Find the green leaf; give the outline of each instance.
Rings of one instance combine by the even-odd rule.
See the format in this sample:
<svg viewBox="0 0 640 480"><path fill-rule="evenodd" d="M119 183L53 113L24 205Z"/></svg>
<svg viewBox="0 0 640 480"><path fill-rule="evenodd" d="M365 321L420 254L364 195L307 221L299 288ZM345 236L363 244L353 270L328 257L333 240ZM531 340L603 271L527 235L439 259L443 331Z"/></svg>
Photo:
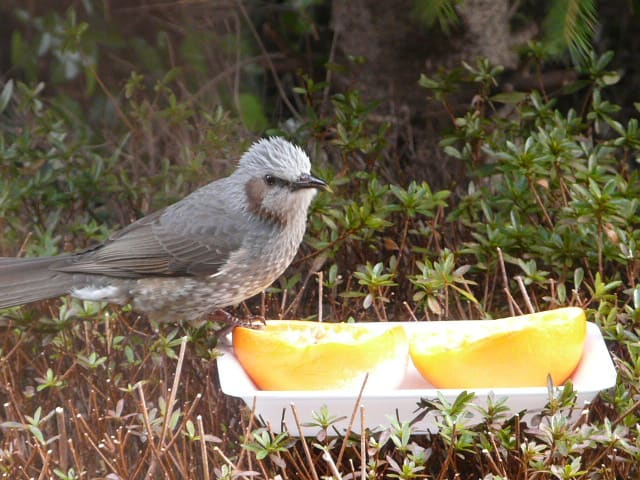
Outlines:
<svg viewBox="0 0 640 480"><path fill-rule="evenodd" d="M475 304L479 304L478 300L475 297L472 293L465 290L455 285L451 284L450 286L459 293L465 298L469 301Z"/></svg>
<svg viewBox="0 0 640 480"><path fill-rule="evenodd" d="M27 428L33 436L37 439L39 443L43 445L46 443L42 431L37 427L33 425L29 425Z"/></svg>
<svg viewBox="0 0 640 480"><path fill-rule="evenodd" d="M568 49L575 64L584 65L588 59L597 25L596 9L595 0L561 0L559 1L551 2L551 6L543 23L544 37L544 43L548 45L548 50L552 52L552 56L557 56L564 49Z"/></svg>
<svg viewBox="0 0 640 480"><path fill-rule="evenodd" d="M455 8L457 0L415 0L414 5L413 14L416 18L427 26L432 27L437 23L443 33L449 34L452 28L459 24L460 20Z"/></svg>
<svg viewBox="0 0 640 480"><path fill-rule="evenodd" d="M187 432L190 437L194 437L195 435L195 427L192 421L190 420L188 420L185 425Z"/></svg>
<svg viewBox="0 0 640 480"><path fill-rule="evenodd" d="M566 95L570 95L579 91L591 85L591 81L587 79L581 79L583 80L578 80L562 87L558 93L563 96Z"/></svg>
<svg viewBox="0 0 640 480"><path fill-rule="evenodd" d="M504 93L499 93L491 97L490 96L490 100L500 103L511 104L515 104L519 103L523 101L527 98L527 94L523 92L506 92Z"/></svg>
<svg viewBox="0 0 640 480"><path fill-rule="evenodd" d="M22 423L11 421L0 422L0 427L4 429L20 429L20 430L24 429L24 425Z"/></svg>
<svg viewBox="0 0 640 480"><path fill-rule="evenodd" d="M438 315L442 314L442 310L439 303L436 298L431 295L430 294L427 298L427 304L430 311L437 315Z"/></svg>
<svg viewBox="0 0 640 480"><path fill-rule="evenodd" d="M458 149L452 146L445 146L443 150L448 155L455 158L460 159L462 158L462 155Z"/></svg>
<svg viewBox="0 0 640 480"><path fill-rule="evenodd" d="M246 128L252 131L256 131L256 132L264 130L268 125L268 121L264 112L264 108L262 103L255 95L247 93L239 94L239 105L241 118Z"/></svg>
<svg viewBox="0 0 640 480"><path fill-rule="evenodd" d="M636 285L636 286L633 291L633 305L635 310L636 310L640 309L640 285Z"/></svg>
<svg viewBox="0 0 640 480"><path fill-rule="evenodd" d="M602 76L602 80L604 84L608 86L613 85L618 83L621 77L620 73L616 71L611 71Z"/></svg>
<svg viewBox="0 0 640 480"><path fill-rule="evenodd" d="M0 113L2 113L7 106L12 96L14 84L13 79L9 79L5 84L0 95Z"/></svg>
<svg viewBox="0 0 640 480"><path fill-rule="evenodd" d="M424 74L421 74L418 82L420 86L421 86L428 89L434 89L439 87L440 83L428 77Z"/></svg>

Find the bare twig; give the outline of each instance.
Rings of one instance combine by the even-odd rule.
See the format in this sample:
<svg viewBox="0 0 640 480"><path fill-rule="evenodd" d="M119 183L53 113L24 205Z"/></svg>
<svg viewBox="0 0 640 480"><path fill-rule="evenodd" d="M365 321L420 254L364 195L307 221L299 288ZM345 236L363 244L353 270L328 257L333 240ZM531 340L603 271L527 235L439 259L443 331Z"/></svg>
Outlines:
<svg viewBox="0 0 640 480"><path fill-rule="evenodd" d="M361 479L365 479L369 477L367 477L367 471L366 464L367 466L366 436L366 413L364 405L361 405L360 408L361 432L360 442L361 470Z"/></svg>
<svg viewBox="0 0 640 480"><path fill-rule="evenodd" d="M509 289L508 279L501 249L498 246L497 249L499 259L499 263L501 270L504 286L503 290L508 300L508 304L511 316L515 316L515 309L517 309L521 315L522 313L513 298Z"/></svg>
<svg viewBox="0 0 640 480"><path fill-rule="evenodd" d="M68 443L69 448L71 452L73 458L75 469L78 471L84 471L84 464L80 456L74 447L73 440L74 439L69 438Z"/></svg>
<svg viewBox="0 0 640 480"><path fill-rule="evenodd" d="M236 0L237 5L261 51L263 52L276 86L283 102L286 105L293 117L299 118L299 114L289 100L280 81L278 74L272 61L265 47L248 14L248 13L241 0Z"/></svg>
<svg viewBox="0 0 640 480"><path fill-rule="evenodd" d="M89 443L93 449L101 458L110 469L115 471L116 469L115 465L106 457L99 446L94 442L89 433L91 431L86 423L83 418L83 427L89 431L84 432L84 437Z"/></svg>
<svg viewBox="0 0 640 480"><path fill-rule="evenodd" d="M214 76L201 85L197 91L191 96L184 101L191 105L198 102L203 95L226 77L234 74L234 78L238 76L243 67L260 62L267 57L271 59L280 59L285 57L279 53L265 54L267 53L240 60L228 67L220 71Z"/></svg>
<svg viewBox="0 0 640 480"><path fill-rule="evenodd" d="M114 109L118 115L127 126L128 130L133 132L135 129L133 125L127 116L124 112L120 107L120 103L115 98L97 73L95 69L88 59L83 58L86 67L110 101Z"/></svg>
<svg viewBox="0 0 640 480"><path fill-rule="evenodd" d="M51 460L51 451L47 450L45 454L43 459L43 463L40 474L38 478L38 480L45 480L48 472L49 472L49 464Z"/></svg>
<svg viewBox="0 0 640 480"><path fill-rule="evenodd" d="M339 471L330 454L327 450L324 450L322 457L327 463L332 474L334 479L342 480L342 477Z"/></svg>
<svg viewBox="0 0 640 480"><path fill-rule="evenodd" d="M549 279L550 289L550 296L551 300L550 303L550 307L554 307L558 305L557 293L556 290L556 281L553 279Z"/></svg>
<svg viewBox="0 0 640 480"><path fill-rule="evenodd" d="M228 466L229 466L234 470L238 470L237 466L225 455L219 447L215 446L214 445L213 451L214 449L214 452L220 455Z"/></svg>
<svg viewBox="0 0 640 480"><path fill-rule="evenodd" d="M409 305L406 301L401 302L409 314L411 318L412 321L418 321L418 320L413 311Z"/></svg>
<svg viewBox="0 0 640 480"><path fill-rule="evenodd" d="M339 454L337 459L337 463L340 464L348 443L348 439L352 431L352 428L358 411L361 404L362 395L369 378L369 374L368 371L365 375L353 409L349 424L345 433L344 437Z"/></svg>
<svg viewBox="0 0 640 480"><path fill-rule="evenodd" d="M233 20L234 18L234 25L236 29L235 45L236 49L236 59L235 64L239 65L241 58L241 29L240 20L234 11ZM238 112L242 111L241 110L240 99L240 76L241 68L238 66L235 70L233 85L233 96L235 105Z"/></svg>
<svg viewBox="0 0 640 480"><path fill-rule="evenodd" d="M250 434L253 427L253 422L256 410L257 399L254 395L253 399L251 411L249 416L249 420L247 426L244 431L244 438L250 438ZM245 449L241 449L237 462L239 466L242 462L244 456L248 451Z"/></svg>
<svg viewBox="0 0 640 480"><path fill-rule="evenodd" d="M0 365L2 365L8 362L9 358L15 353L19 351L19 349L27 336L26 335L22 335L17 341L13 347L4 355L0 358Z"/></svg>
<svg viewBox="0 0 640 480"><path fill-rule="evenodd" d="M203 479L208 479L210 478L207 453L205 437L204 429L203 425L202 416L198 415L196 418L197 425L201 451L203 470Z"/></svg>
<svg viewBox="0 0 640 480"><path fill-rule="evenodd" d="M138 393L140 398L143 420L144 425L148 436L148 444L153 454L153 458L151 459L149 467L145 476L148 479L154 479L155 471L160 460L161 455L156 444L155 444L153 432L149 418L149 415L145 397L142 387L142 383L138 382L137 387Z"/></svg>
<svg viewBox="0 0 640 480"><path fill-rule="evenodd" d="M64 410L61 406L55 409L58 434L58 446L59 450L58 455L58 459L60 468L63 472L67 472L68 468L68 438L65 419Z"/></svg>
<svg viewBox="0 0 640 480"><path fill-rule="evenodd" d="M544 219L550 228L554 228L553 222L546 208L535 187L535 185L531 179L528 179L529 181L530 188L543 214Z"/></svg>
<svg viewBox="0 0 640 480"><path fill-rule="evenodd" d="M506 467L501 455L497 452L501 452L500 451L495 441L495 436L493 432L489 432L489 439L493 448L493 452L496 452L496 456L497 462L494 461L492 456L490 452L488 452L491 459L498 469L497 473L507 479L508 475Z"/></svg>
<svg viewBox="0 0 640 480"><path fill-rule="evenodd" d="M488 449L487 450L486 448L482 450L482 452L488 461L494 474L499 475L501 474L501 470L495 462L493 458Z"/></svg>
<svg viewBox="0 0 640 480"><path fill-rule="evenodd" d="M616 426L620 423L630 414L640 407L640 400L638 400L632 405L623 412L616 417L616 419L612 421L612 427Z"/></svg>
<svg viewBox="0 0 640 480"><path fill-rule="evenodd" d="M441 470L436 480L443 480L447 477L447 473L451 463L455 454L454 446L454 442L452 441L447 449L447 454L444 462L441 467ZM456 432L456 425L454 424L452 429L451 438L455 438Z"/></svg>
<svg viewBox="0 0 640 480"><path fill-rule="evenodd" d="M320 108L320 113L322 114L326 113L327 108L331 83L332 72L332 68L327 68L326 71L327 71L325 79L326 86L324 87L323 92L322 102ZM335 28L328 59L327 63L329 64L333 63L339 35L339 31Z"/></svg>
<svg viewBox="0 0 640 480"><path fill-rule="evenodd" d="M175 442L181 435L181 433L187 422L192 416L198 404L202 397L202 393L198 393L192 403L188 411L182 416L182 420L179 426L175 430L174 434L164 446L164 449L167 450L171 448Z"/></svg>
<svg viewBox="0 0 640 480"><path fill-rule="evenodd" d="M319 480L312 457L309 450L302 428L298 413L294 403L292 402L290 405L294 418L295 423L299 433L299 437L303 447L304 452L312 474L314 480Z"/></svg>
<svg viewBox="0 0 640 480"><path fill-rule="evenodd" d="M525 286L522 276L518 275L515 279L523 296L526 305L529 311L529 313L535 313L535 310L533 306Z"/></svg>
<svg viewBox="0 0 640 480"><path fill-rule="evenodd" d="M326 252L316 258L311 265L309 270L305 277L303 282L298 292L290 304L284 311L282 314L284 319L289 315L295 314L300 303L303 295L306 290L309 281L311 277L319 271L322 267L327 258Z"/></svg>
<svg viewBox="0 0 640 480"><path fill-rule="evenodd" d="M32 232L28 232L26 236L26 237L22 243L18 252L15 257L22 257L25 253L29 242L32 236Z"/></svg>
<svg viewBox="0 0 640 480"><path fill-rule="evenodd" d="M318 280L318 317L318 321L321 322L323 321L323 272L318 270L317 274Z"/></svg>
<svg viewBox="0 0 640 480"><path fill-rule="evenodd" d="M167 401L165 416L162 427L162 430L159 442L159 448L163 450L166 436L175 403L176 393L178 390L181 376L185 353L186 350L187 336L182 336L180 350L173 383L168 402Z"/></svg>

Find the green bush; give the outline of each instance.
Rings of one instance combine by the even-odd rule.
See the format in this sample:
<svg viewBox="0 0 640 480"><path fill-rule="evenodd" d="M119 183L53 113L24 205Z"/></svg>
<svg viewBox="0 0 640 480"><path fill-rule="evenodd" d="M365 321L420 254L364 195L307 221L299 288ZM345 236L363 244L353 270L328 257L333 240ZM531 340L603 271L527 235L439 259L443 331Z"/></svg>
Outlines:
<svg viewBox="0 0 640 480"><path fill-rule="evenodd" d="M417 437L412 424L395 420L389 429L342 441L331 438L332 411L320 411L313 420L325 430L306 455L301 441L247 424L237 404L219 393L210 363L216 356L215 321L197 329L187 326L151 327L132 310L68 299L0 314L0 401L3 407L0 473L71 478L165 474L169 478L195 478L208 468L219 478L235 478L242 469L257 469L266 477L293 476L314 467L322 475L356 471L364 441L369 478L569 478L634 478L638 476L640 325L638 173L640 134L637 118L622 119L620 107L608 100L620 74L610 70L611 54L589 57L573 84L548 94L544 87L515 93L502 87L502 69L485 61L421 78L415 86L443 105L452 124L441 140L441 148L465 169L449 189L433 190L426 171L423 178L407 178L389 138L390 124L375 118L376 107L356 91L332 92L332 86L302 74L290 93L300 107L296 118L266 132L285 134L309 150L317 174L330 181L334 194L320 194L312 207L306 240L296 261L279 283L239 312L296 318L319 315L318 293L325 317L335 321L471 318L507 315L511 310L542 309L569 304L582 306L603 330L620 375L615 391L604 393L576 423L568 418L576 395L571 386L550 391L549 405L530 428L504 415L504 400L495 399L478 427L465 423L474 395L465 392L451 405L440 398L424 400L415 415L435 415L441 433ZM81 248L104 238L115 228L183 196L198 185L227 173L249 142L247 128L263 129L271 109L243 90L235 102L230 92L191 92L208 73L207 50L197 33L188 34L177 50L192 61L191 68L176 67L164 57L167 36L129 38L105 24L91 30L71 12L38 16L16 13L26 27L12 35L12 62L18 74L0 87L0 254L46 255ZM143 66L136 72L104 74L105 57L128 48ZM38 58L52 63L52 72L42 84ZM467 111L458 110L451 97L470 99ZM310 281L318 272L320 285Z"/></svg>

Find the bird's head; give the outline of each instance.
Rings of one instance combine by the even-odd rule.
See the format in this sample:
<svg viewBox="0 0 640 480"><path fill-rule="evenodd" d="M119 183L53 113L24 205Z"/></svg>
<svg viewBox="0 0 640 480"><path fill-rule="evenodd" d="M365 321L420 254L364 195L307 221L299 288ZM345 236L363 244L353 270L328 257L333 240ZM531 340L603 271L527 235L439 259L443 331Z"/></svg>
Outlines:
<svg viewBox="0 0 640 480"><path fill-rule="evenodd" d="M328 190L328 184L310 173L310 161L307 155L302 149L279 137L272 137L255 142L242 157L233 176L239 176L244 185L244 191L246 195L246 207L248 211L266 220L274 221L283 225L300 216L306 217L307 210L317 190Z"/></svg>

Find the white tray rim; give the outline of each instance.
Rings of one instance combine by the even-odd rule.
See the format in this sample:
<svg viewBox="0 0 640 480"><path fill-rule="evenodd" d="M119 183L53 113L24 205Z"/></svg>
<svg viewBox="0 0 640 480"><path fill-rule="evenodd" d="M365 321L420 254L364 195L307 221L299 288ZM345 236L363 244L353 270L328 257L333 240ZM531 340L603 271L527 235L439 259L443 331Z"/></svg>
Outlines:
<svg viewBox="0 0 640 480"><path fill-rule="evenodd" d="M289 403L293 398L304 399L352 399L357 397L358 392L339 390L291 390L265 391L257 388L246 374L233 353L233 348L221 348L223 355L217 360L222 391L228 395L243 398L266 398L288 400ZM588 321L586 347L591 346L591 350L585 349L585 353L571 377L574 390L579 393L592 394L615 386L617 374L600 330L596 324ZM447 397L456 397L464 391L472 391L478 396L485 396L492 394L498 397L523 397L548 395L548 387L502 387L500 388L465 388L453 389L423 388L393 389L386 392L375 391L363 392L362 398L386 399L436 397L438 392ZM421 325L429 324L438 328L446 328L446 323L455 322L462 328L469 322L489 322L493 320L461 320L457 321L425 322L361 322L357 325L366 325L374 328L387 329L397 326L403 326L410 334ZM583 371L590 359L589 355L598 357L600 361L605 360L598 375L594 377ZM579 381L584 377L590 377L590 381ZM411 364L406 368L412 368Z"/></svg>

